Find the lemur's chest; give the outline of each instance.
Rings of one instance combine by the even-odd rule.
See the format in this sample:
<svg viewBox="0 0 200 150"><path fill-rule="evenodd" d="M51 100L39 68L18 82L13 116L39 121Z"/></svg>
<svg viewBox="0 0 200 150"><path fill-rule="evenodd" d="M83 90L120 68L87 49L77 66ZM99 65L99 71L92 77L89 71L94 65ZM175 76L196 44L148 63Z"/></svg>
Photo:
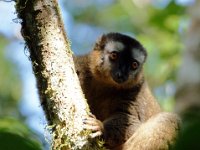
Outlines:
<svg viewBox="0 0 200 150"><path fill-rule="evenodd" d="M90 90L85 93L86 98L88 101L88 103L92 112L99 120L103 121L113 115L117 113L122 113L131 111L131 107L133 106L131 100L132 102L133 98L127 94L127 95L111 89L97 88L91 87Z"/></svg>
<svg viewBox="0 0 200 150"><path fill-rule="evenodd" d="M88 102L90 108L92 112L99 120L103 121L107 118L111 116L116 111L117 107L117 105L119 97L118 97L114 95L108 91L100 90L102 91L100 91L96 89L91 89L91 91L85 95Z"/></svg>

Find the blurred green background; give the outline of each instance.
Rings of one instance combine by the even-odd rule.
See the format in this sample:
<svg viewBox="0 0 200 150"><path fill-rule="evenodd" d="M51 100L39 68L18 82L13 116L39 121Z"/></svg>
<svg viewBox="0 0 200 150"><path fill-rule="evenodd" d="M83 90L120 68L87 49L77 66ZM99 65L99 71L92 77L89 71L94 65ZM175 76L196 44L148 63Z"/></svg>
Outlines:
<svg viewBox="0 0 200 150"><path fill-rule="evenodd" d="M75 54L83 54L90 51L95 41L102 33L113 32L120 32L137 38L144 46L148 52L148 59L145 66L145 74L153 92L156 96L165 111L173 111L175 101L174 96L176 89L176 81L177 71L180 65L183 51L184 35L190 21L186 9L194 4L194 0L105 0L75 0L71 1L63 0L59 1L67 33L72 43L72 48ZM45 120L39 102L35 82L31 68L31 64L28 58L28 52L24 47L24 43L20 33L20 25L15 13L14 6L14 2L6 2L0 1L0 90L0 149L5 150L25 150L48 149L48 144L44 137L49 136L45 133ZM16 142L12 144L9 144L11 140Z"/></svg>

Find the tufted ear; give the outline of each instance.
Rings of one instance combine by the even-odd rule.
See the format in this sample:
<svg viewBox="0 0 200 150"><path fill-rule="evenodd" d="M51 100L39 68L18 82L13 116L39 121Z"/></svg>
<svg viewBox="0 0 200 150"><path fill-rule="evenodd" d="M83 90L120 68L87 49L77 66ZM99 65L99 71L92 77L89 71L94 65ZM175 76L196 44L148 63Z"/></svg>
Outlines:
<svg viewBox="0 0 200 150"><path fill-rule="evenodd" d="M142 46L141 48L144 54L144 58L143 63L145 63L148 56L148 54L146 48L145 48Z"/></svg>
<svg viewBox="0 0 200 150"><path fill-rule="evenodd" d="M132 55L133 53L133 58L134 58L141 63L145 63L148 55L147 51L143 46L142 44L137 41L137 45L134 46L136 47L131 50L133 50Z"/></svg>
<svg viewBox="0 0 200 150"><path fill-rule="evenodd" d="M97 40L94 46L93 50L103 50L105 46L106 42L106 35L104 34L100 36Z"/></svg>
<svg viewBox="0 0 200 150"><path fill-rule="evenodd" d="M134 56L131 56L135 59L141 64L145 63L147 55L146 51L143 50L145 49L139 48L133 48L132 55Z"/></svg>

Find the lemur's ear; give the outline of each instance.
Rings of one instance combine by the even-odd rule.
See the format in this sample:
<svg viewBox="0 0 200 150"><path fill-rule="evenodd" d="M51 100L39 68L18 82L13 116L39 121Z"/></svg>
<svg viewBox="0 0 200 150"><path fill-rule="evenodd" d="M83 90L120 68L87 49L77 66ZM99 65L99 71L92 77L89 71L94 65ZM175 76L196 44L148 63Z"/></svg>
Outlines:
<svg viewBox="0 0 200 150"><path fill-rule="evenodd" d="M106 42L106 35L104 34L100 36L97 40L94 46L94 50L103 50L105 46Z"/></svg>

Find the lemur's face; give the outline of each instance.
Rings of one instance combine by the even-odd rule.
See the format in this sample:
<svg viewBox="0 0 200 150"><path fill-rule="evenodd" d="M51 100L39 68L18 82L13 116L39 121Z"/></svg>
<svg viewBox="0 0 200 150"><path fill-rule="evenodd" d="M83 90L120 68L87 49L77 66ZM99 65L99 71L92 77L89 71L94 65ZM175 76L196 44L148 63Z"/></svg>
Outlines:
<svg viewBox="0 0 200 150"><path fill-rule="evenodd" d="M99 76L103 78L104 80L108 80L114 84L124 84L132 82L136 80L137 76L141 71L144 61L145 63L146 55L147 55L145 50L139 42L132 38L118 33L108 33L110 34L103 35L99 42L96 45L93 52L98 54L101 58L98 60L97 58L96 64L97 62L96 69L98 70Z"/></svg>

